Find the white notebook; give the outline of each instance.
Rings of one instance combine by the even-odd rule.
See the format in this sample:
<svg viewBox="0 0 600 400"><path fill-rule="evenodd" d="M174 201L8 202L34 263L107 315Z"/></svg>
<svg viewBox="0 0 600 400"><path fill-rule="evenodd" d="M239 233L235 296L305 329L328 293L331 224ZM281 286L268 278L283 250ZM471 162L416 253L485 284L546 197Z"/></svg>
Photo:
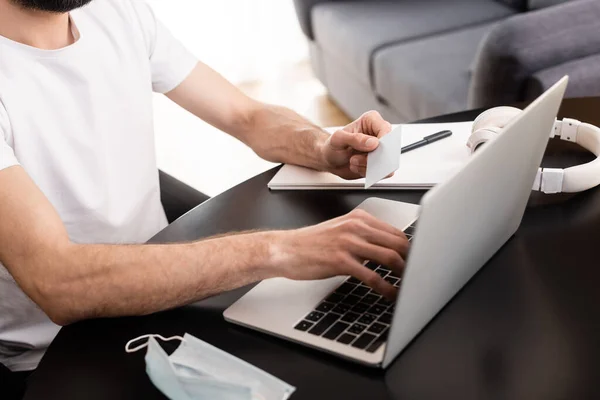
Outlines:
<svg viewBox="0 0 600 400"><path fill-rule="evenodd" d="M470 154L466 144L471 132L473 122L462 122L458 123L412 124L402 125L402 140L403 146L416 142L428 135L447 129L453 132L452 136L401 155L399 168L393 177L385 179L374 185L371 189L428 189L450 177L466 163ZM348 181L329 173L315 171L307 168L291 165L284 165L267 185L272 190L331 190L364 189L364 179ZM331 128L327 130L333 132L337 128Z"/></svg>

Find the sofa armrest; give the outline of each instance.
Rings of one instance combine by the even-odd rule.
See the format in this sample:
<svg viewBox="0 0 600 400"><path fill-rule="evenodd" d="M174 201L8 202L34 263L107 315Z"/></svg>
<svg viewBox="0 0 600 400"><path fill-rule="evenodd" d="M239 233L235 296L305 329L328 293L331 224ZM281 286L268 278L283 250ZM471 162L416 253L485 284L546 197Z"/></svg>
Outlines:
<svg viewBox="0 0 600 400"><path fill-rule="evenodd" d="M294 3L297 15L301 28L304 33L310 40L314 40L314 35L312 23L312 17L311 15L313 7L321 3L327 3L337 1L357 1L355 0L294 0ZM361 0L364 1L374 1L372 0Z"/></svg>
<svg viewBox="0 0 600 400"><path fill-rule="evenodd" d="M484 40L477 57L470 88L469 103L471 107L487 107L503 104L508 104L525 100L526 84L529 77L537 72L561 64L600 53L600 2L596 0L580 0L533 12L521 14L510 18L497 25Z"/></svg>
<svg viewBox="0 0 600 400"><path fill-rule="evenodd" d="M565 97L599 96L600 92L600 54L590 56L554 66L537 72L531 75L527 81L525 95L526 99L533 99L537 97L547 90L563 76L567 73L571 76Z"/></svg>
<svg viewBox="0 0 600 400"><path fill-rule="evenodd" d="M294 0L294 3L297 15L301 28L304 33L309 39L313 40L314 38L312 27L312 20L311 15L312 9L316 4L328 2L332 0Z"/></svg>

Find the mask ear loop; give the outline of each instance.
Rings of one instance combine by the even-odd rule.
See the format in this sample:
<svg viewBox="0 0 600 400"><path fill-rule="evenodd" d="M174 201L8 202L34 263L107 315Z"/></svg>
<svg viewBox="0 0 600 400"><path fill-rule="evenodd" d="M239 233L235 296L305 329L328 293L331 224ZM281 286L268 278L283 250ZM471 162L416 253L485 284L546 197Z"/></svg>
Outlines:
<svg viewBox="0 0 600 400"><path fill-rule="evenodd" d="M157 334L148 334L133 339L128 342L125 347L125 351L128 353L134 353L148 346L148 341L134 348L130 348L132 344L141 340L146 339L153 338L151 337L157 338L165 342L169 341L178 340L184 343L185 339L180 336L175 336L167 338Z"/></svg>

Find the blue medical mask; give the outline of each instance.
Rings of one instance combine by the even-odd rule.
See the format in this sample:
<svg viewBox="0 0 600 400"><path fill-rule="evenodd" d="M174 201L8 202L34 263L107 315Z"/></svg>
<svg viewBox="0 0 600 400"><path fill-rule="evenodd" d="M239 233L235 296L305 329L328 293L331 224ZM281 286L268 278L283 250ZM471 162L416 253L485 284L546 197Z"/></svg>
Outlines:
<svg viewBox="0 0 600 400"><path fill-rule="evenodd" d="M145 358L146 364L146 371L153 384L167 397L172 400L195 400L199 399L222 400L285 400L295 391L294 387L271 375L219 349L186 333L183 337L165 338L159 335L145 335L128 342L125 349L129 354L135 352L147 346L148 348ZM158 343L155 338L165 341L180 340L182 343L170 357ZM148 339L146 343L131 349L132 344L144 339Z"/></svg>

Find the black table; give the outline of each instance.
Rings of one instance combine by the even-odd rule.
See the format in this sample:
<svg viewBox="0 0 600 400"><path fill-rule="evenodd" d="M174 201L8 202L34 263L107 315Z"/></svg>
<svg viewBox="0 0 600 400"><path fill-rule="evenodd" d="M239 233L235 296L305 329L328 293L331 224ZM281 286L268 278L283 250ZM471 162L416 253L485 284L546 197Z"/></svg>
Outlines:
<svg viewBox="0 0 600 400"><path fill-rule="evenodd" d="M86 321L62 329L32 378L25 399L164 399L145 375L144 352L131 355L124 353L124 345L130 339L143 334L180 335L187 332L211 343L274 374L297 387L293 399L339 398L348 399L571 399L600 398L600 188L573 196L534 196L519 231L426 328L386 371L375 370L345 362L328 355L226 323L221 313L250 287L228 293L182 308L145 317ZM273 170L256 177L205 203L158 234L151 242L187 241L235 230L283 228L294 228L319 222L348 212L370 195L416 203L424 193L410 191L364 192L269 192L266 185L274 174ZM565 100L561 114L600 125L600 99ZM562 166L589 159L587 155L573 150L567 155L544 161ZM473 119L478 112L472 111L439 118L435 121L455 121Z"/></svg>

